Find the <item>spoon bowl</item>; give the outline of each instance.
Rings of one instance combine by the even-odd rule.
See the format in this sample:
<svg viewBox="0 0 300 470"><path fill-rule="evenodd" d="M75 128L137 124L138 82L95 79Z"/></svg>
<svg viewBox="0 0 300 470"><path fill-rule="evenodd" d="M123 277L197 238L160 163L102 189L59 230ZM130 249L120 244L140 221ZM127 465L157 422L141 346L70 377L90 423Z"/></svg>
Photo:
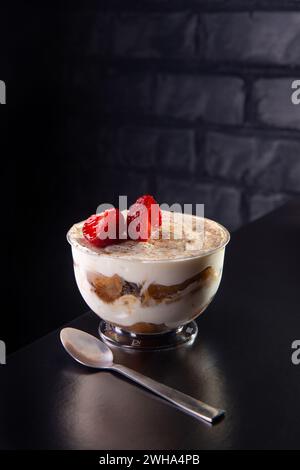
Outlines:
<svg viewBox="0 0 300 470"><path fill-rule="evenodd" d="M61 330L60 337L62 343L66 351L78 362L83 365L95 368L102 369L112 368L113 364L113 354L110 348L104 343L100 341L95 337L83 331L73 328L68 327Z"/></svg>

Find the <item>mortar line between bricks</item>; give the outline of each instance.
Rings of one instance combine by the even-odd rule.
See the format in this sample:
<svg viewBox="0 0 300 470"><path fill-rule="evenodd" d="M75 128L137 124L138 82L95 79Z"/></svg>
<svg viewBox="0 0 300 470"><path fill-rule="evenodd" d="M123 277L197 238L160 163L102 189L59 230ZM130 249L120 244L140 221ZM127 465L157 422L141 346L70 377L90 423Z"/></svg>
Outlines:
<svg viewBox="0 0 300 470"><path fill-rule="evenodd" d="M62 57L62 63L71 67L84 66L98 66L103 77L107 74L111 77L111 68L113 68L115 74L131 75L136 74L144 75L152 73L153 74L166 75L170 74L175 75L196 75L200 74L204 76L210 75L231 76L238 77L244 79L251 77L256 79L263 78L294 78L300 75L300 65L286 64L268 64L232 61L225 62L217 61L211 61L200 58L191 57L187 59L180 58L180 57L172 59L166 58L125 58L121 56L106 57L97 55L78 55L64 54Z"/></svg>
<svg viewBox="0 0 300 470"><path fill-rule="evenodd" d="M245 92L244 109L244 122L249 124L256 121L255 120L254 106L253 97L253 85L254 81L253 78L249 77L245 80L244 85Z"/></svg>
<svg viewBox="0 0 300 470"><path fill-rule="evenodd" d="M298 129L288 129L264 126L261 122L256 124L252 123L245 126L243 123L239 125L225 124L226 123L218 124L200 121L196 122L175 118L170 118L169 116L129 115L128 114L122 115L118 114L117 116L113 115L104 115L98 120L99 125L103 124L103 127L112 129L126 127L144 127L153 129L176 130L187 130L209 132L216 132L234 136L249 137L256 137L270 139L274 138L277 139L300 141L300 134ZM99 113L94 114L89 112L88 116L94 118L95 114L97 117ZM87 117L86 113L83 117Z"/></svg>
<svg viewBox="0 0 300 470"><path fill-rule="evenodd" d="M99 11L122 13L130 12L143 13L151 12L156 13L166 13L191 11L194 12L235 12L262 11L296 11L300 10L299 2L296 0L286 0L283 6L282 0L242 0L233 0L229 3L225 0L221 0L212 4L211 0L173 0L169 2L161 0L160 2L146 1L142 3L137 0L110 0L99 2L95 1L90 3L89 8L92 10L96 9ZM76 2L72 2L72 10L82 11L82 5L76 5ZM60 9L64 12L64 7Z"/></svg>
<svg viewBox="0 0 300 470"><path fill-rule="evenodd" d="M237 189L241 191L247 191L247 195L250 193L256 194L258 193L265 196L270 196L278 194L283 194L289 197L299 197L300 191L294 191L284 189L276 191L277 190L265 190L254 184L247 184L244 182L238 182L229 178L224 178L216 176L212 176L200 175L199 178L195 182L196 186L201 186L201 184L210 184L217 183L223 186ZM178 178L182 177L183 171L171 172L167 169L160 169L159 172L154 176L163 176L176 184L178 182ZM141 168L131 165L118 165L117 170L127 170L140 176L146 175L149 169ZM103 167L105 170L110 170L117 167L114 164L112 165L106 163ZM192 173L186 173L185 175L188 181L192 182Z"/></svg>
<svg viewBox="0 0 300 470"><path fill-rule="evenodd" d="M249 194L251 191L251 189L247 187L243 187L240 194L241 194L240 201L239 211L239 215L241 222L242 226L246 224L248 219L249 221L250 219L250 213L249 198Z"/></svg>

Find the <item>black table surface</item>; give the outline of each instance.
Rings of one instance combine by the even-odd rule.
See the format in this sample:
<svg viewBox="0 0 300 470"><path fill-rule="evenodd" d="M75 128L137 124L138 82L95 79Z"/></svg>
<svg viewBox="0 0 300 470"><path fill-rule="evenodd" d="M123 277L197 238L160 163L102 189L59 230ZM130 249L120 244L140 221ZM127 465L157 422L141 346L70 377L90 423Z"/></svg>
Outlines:
<svg viewBox="0 0 300 470"><path fill-rule="evenodd" d="M226 418L214 426L196 420L132 383L110 372L97 372L76 364L64 351L59 340L59 331L55 331L9 357L6 365L0 367L0 449L183 449L300 448L299 426L300 418L300 366L291 364L292 342L300 337L299 281L300 251L300 202L293 202L234 233L227 249L222 284L214 302L198 320L199 334L193 345L168 351L154 352L131 352L115 349L115 360L195 397L226 410ZM97 335L98 318L92 312L88 312L70 324Z"/></svg>

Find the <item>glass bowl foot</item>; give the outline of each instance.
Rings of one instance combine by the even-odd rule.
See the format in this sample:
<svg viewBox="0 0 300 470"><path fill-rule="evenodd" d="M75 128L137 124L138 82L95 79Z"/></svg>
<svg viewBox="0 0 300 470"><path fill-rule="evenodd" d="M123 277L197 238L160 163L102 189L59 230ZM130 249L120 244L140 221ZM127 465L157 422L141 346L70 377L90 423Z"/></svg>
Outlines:
<svg viewBox="0 0 300 470"><path fill-rule="evenodd" d="M193 321L174 330L168 332L155 334L138 334L127 331L117 326L101 320L98 331L101 339L109 344L125 348L139 350L157 350L174 348L184 344L192 344L196 337L198 332L197 324Z"/></svg>

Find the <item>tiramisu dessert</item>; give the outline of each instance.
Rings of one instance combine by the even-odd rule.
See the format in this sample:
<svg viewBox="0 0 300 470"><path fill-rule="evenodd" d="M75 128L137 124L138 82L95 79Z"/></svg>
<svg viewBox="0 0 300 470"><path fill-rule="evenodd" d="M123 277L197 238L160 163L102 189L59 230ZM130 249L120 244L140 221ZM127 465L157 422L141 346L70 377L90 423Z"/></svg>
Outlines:
<svg viewBox="0 0 300 470"><path fill-rule="evenodd" d="M78 287L88 306L112 328L124 331L134 337L141 335L152 335L175 331L190 322L203 312L212 300L219 286L222 274L225 247L229 240L229 232L218 223L205 218L201 219L192 215L161 211L152 196L145 195L138 199L128 212L120 212L115 208L100 214L95 214L85 221L76 224L69 230L67 238L72 247L75 275ZM113 237L104 236L110 220L115 228ZM139 209L142 204L146 208L143 219ZM130 232L130 226L136 229ZM156 211L151 212L154 207Z"/></svg>

